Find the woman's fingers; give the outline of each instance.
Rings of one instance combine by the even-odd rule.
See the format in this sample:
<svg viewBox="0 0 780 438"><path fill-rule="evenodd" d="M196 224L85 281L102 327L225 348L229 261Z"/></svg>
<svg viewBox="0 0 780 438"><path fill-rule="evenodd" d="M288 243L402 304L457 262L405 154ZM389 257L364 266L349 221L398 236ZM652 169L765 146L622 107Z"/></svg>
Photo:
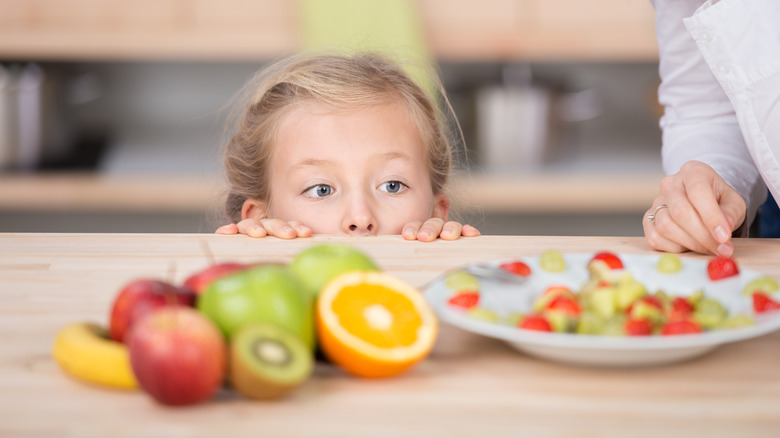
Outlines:
<svg viewBox="0 0 780 438"><path fill-rule="evenodd" d="M702 253L708 253L708 249L699 242L686 229L679 225L675 217L672 213L672 206L658 209L656 205L652 210L654 217L653 222L646 216L646 236L649 232L651 236L648 240L653 248L669 252L673 252L678 253L687 250L691 250ZM703 225L699 224L700 230L703 234L707 234L703 227ZM685 220L694 220L698 221L698 218L689 218ZM676 208L684 208L680 206Z"/></svg>

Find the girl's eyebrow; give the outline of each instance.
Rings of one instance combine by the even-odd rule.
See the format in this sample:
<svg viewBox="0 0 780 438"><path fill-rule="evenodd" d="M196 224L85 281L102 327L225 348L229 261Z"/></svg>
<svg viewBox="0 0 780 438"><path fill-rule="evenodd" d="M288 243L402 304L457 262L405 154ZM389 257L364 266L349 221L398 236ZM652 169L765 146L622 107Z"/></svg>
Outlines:
<svg viewBox="0 0 780 438"><path fill-rule="evenodd" d="M399 159L411 161L413 159L408 154L396 151L393 151L382 154L381 157L388 161L395 159Z"/></svg>
<svg viewBox="0 0 780 438"><path fill-rule="evenodd" d="M333 163L329 160L317 159L305 159L295 164L290 168L290 172L296 171L300 168L325 166Z"/></svg>
<svg viewBox="0 0 780 438"><path fill-rule="evenodd" d="M332 161L328 160L309 158L310 159L305 159L291 166L290 173L306 167L317 167L326 166L332 164ZM405 153L396 151L392 151L381 154L380 157L385 161L389 161L397 159L408 161L413 161L412 157Z"/></svg>

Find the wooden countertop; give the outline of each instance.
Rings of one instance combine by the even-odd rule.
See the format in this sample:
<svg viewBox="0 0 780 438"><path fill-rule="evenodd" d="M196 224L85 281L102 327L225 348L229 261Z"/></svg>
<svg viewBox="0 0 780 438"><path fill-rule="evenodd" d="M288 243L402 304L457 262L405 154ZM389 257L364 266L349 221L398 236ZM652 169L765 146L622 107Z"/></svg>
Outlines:
<svg viewBox="0 0 780 438"><path fill-rule="evenodd" d="M319 364L313 377L291 397L277 402L251 402L228 390L210 403L182 409L162 408L141 392L115 392L78 383L59 370L49 354L56 331L67 322L89 320L105 324L114 295L126 281L145 276L168 278L170 264L176 265L174 280L179 281L207 264L201 249L205 241L218 260L258 261L271 259L285 261L314 242L344 240L366 251L387 271L421 287L445 271L464 264L484 260L538 254L542 249L555 248L568 252L588 252L602 249L632 253L650 251L642 237L603 237L486 236L449 242L406 242L397 236L353 238L323 236L289 241L203 234L0 234L0 437L220 436L315 437L497 437L502 436L655 437L659 436L776 437L780 428L780 332L746 341L725 345L698 359L666 366L635 369L588 368L551 363L518 353L502 343L443 324L437 344L430 357L408 375L386 380L364 380L351 377L326 364ZM778 240L741 239L734 242L739 265L780 278L780 244Z"/></svg>

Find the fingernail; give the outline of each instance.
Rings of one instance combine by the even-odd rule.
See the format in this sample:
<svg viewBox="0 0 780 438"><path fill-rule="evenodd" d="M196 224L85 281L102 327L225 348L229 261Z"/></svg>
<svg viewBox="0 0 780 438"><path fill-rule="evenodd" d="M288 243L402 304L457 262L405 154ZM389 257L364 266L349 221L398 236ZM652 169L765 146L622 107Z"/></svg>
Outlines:
<svg viewBox="0 0 780 438"><path fill-rule="evenodd" d="M733 249L730 245L722 244L718 246L717 250L718 254L725 257L729 257L733 254Z"/></svg>
<svg viewBox="0 0 780 438"><path fill-rule="evenodd" d="M442 234L449 234L453 233L454 230L450 228L444 228L442 232Z"/></svg>
<svg viewBox="0 0 780 438"><path fill-rule="evenodd" d="M258 224L255 224L253 227L253 229L257 230L261 228L262 227Z"/></svg>
<svg viewBox="0 0 780 438"><path fill-rule="evenodd" d="M714 231L715 237L717 241L721 243L726 243L724 242L728 241L730 236L722 226L718 226Z"/></svg>
<svg viewBox="0 0 780 438"><path fill-rule="evenodd" d="M287 233L292 232L293 230L292 228L288 226L284 226L281 230Z"/></svg>

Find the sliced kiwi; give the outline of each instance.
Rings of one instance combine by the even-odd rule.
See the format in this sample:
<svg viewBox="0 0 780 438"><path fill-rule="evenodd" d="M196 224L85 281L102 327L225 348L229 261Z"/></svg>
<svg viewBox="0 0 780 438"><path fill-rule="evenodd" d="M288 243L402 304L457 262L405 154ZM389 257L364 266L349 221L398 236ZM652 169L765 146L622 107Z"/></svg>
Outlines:
<svg viewBox="0 0 780 438"><path fill-rule="evenodd" d="M313 371L313 353L300 338L280 327L269 323L253 323L244 326L234 333L230 342L230 368L232 385L241 393L254 399L271 399L278 398L304 383Z"/></svg>

